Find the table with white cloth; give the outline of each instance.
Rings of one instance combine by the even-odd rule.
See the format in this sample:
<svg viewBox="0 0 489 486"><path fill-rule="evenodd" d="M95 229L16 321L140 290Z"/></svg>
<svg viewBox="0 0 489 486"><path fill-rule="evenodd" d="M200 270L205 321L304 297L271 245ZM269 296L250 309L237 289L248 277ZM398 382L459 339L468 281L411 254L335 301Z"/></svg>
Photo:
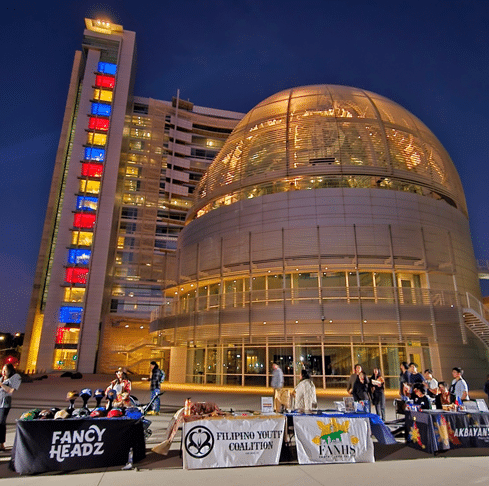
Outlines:
<svg viewBox="0 0 489 486"><path fill-rule="evenodd" d="M279 463L285 428L285 416L280 414L240 414L235 416L230 415L186 420L183 427L183 467L187 469L274 465Z"/></svg>

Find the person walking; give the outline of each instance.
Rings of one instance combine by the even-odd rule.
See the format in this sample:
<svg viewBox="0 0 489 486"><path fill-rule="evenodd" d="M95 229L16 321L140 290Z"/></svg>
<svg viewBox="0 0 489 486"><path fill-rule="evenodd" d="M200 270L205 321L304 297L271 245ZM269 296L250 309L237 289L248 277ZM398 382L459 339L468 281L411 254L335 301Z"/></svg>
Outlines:
<svg viewBox="0 0 489 486"><path fill-rule="evenodd" d="M270 384L274 391L274 412L280 412L282 407L282 402L281 391L284 385L284 380L283 371L277 363L272 363L272 376Z"/></svg>
<svg viewBox="0 0 489 486"><path fill-rule="evenodd" d="M13 365L9 363L5 365L2 369L0 380L0 451L5 451L6 429L6 420L11 407L11 400L13 392L19 388L21 383L21 378L19 374L15 372Z"/></svg>
<svg viewBox="0 0 489 486"><path fill-rule="evenodd" d="M152 410L147 413L150 415L159 415L160 407L160 397L159 399L160 391L160 387L163 382L165 378L165 374L163 370L160 369L156 361L151 361L150 366L151 367L150 384L151 400L153 400L152 406Z"/></svg>

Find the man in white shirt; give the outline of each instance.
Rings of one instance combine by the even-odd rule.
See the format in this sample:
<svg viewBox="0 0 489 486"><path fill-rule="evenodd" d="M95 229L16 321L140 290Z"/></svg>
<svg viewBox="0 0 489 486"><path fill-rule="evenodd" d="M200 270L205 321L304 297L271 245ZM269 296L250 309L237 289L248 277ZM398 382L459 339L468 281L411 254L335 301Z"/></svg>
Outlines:
<svg viewBox="0 0 489 486"><path fill-rule="evenodd" d="M428 369L426 369L423 374L426 381L427 391L427 393L430 397L434 398L438 393L438 381L433 377L432 370Z"/></svg>
<svg viewBox="0 0 489 486"><path fill-rule="evenodd" d="M453 380L450 388L450 392L454 394L458 398L462 400L469 400L468 388L468 384L466 382L462 377L463 373L463 369L457 367L453 367L452 372Z"/></svg>

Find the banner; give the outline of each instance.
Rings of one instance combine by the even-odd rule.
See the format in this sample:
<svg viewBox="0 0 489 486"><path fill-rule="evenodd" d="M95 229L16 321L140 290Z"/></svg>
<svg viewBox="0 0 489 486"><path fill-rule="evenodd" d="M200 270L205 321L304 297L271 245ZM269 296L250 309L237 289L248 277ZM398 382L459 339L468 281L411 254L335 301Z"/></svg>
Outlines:
<svg viewBox="0 0 489 486"><path fill-rule="evenodd" d="M183 465L188 469L271 465L278 464L282 446L285 427L285 417L280 415L254 416L225 418L221 417L195 421L185 423L183 431L184 450Z"/></svg>
<svg viewBox="0 0 489 486"><path fill-rule="evenodd" d="M143 426L142 421L122 418L75 418L62 420L51 420L17 421L16 433L12 451L11 468L21 474L31 474L60 470L64 471L121 465L127 464L130 449L133 449L134 463L145 457L145 447Z"/></svg>
<svg viewBox="0 0 489 486"><path fill-rule="evenodd" d="M338 415L329 417L297 416L293 417L298 460L299 464L338 463L371 462L375 462L373 443L371 437L370 424L368 418L351 418Z"/></svg>

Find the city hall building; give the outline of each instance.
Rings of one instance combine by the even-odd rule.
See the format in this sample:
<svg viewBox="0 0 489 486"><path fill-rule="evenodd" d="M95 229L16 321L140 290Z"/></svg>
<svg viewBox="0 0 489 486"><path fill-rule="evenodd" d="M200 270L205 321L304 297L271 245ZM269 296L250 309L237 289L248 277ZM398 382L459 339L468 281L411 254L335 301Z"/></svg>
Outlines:
<svg viewBox="0 0 489 486"><path fill-rule="evenodd" d="M268 387L273 361L283 368L286 387L295 385L304 367L310 370L317 387L344 387L353 365L359 361L368 373L380 366L389 388L397 388L400 361L416 361L420 369L433 368L436 378L449 380L452 366L463 366L469 380L479 383L486 373L489 332L487 309L483 306L463 189L454 164L433 133L420 120L399 105L375 93L352 87L321 85L292 88L269 97L245 114L200 107L177 97L168 102L134 97L131 92L133 75L134 33L87 19L82 52L77 52L53 179L21 365L26 369L95 371L108 372L121 365L146 374L151 359L160 362L171 382Z"/></svg>

